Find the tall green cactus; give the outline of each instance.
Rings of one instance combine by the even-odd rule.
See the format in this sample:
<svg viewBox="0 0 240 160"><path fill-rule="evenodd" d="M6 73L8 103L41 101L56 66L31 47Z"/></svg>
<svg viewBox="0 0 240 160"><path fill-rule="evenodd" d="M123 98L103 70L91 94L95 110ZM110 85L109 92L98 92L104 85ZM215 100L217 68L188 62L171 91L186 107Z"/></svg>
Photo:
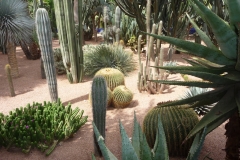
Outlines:
<svg viewBox="0 0 240 160"><path fill-rule="evenodd" d="M53 50L52 47L52 35L50 23L50 19L49 19L47 11L43 8L39 8L36 13L36 30L42 55L42 59L44 64L44 68L48 85L51 98L52 101L55 102L57 101L58 97L57 81L56 76L56 72L54 64Z"/></svg>
<svg viewBox="0 0 240 160"><path fill-rule="evenodd" d="M191 139L183 143L184 140L188 134L198 122L198 118L196 113L195 113L193 109L183 109L178 106L174 107L156 107L149 111L145 117L143 123L143 132L145 133L148 143L151 148L155 146L154 145L156 139L157 131L156 127L158 123L158 115L160 115L164 130L166 134L166 138L168 147L169 154L173 156L187 156L189 150L193 139Z"/></svg>
<svg viewBox="0 0 240 160"><path fill-rule="evenodd" d="M101 76L95 76L93 80L91 93L92 97L90 98L92 98L91 103L92 101L93 120L104 139L105 137L105 127L106 117L107 99L107 87L106 80ZM102 154L97 141L98 141L94 135L94 151L96 155L101 156L102 156Z"/></svg>
<svg viewBox="0 0 240 160"><path fill-rule="evenodd" d="M75 30L74 16L73 5L74 1L56 0L54 0L55 13L57 22L61 51L65 68L66 68L67 76L70 83L77 83L82 81L83 75L83 58L82 43L83 45L82 38L82 20L81 16L79 16L78 29L78 34L79 36L74 32ZM78 5L79 10L78 8L79 15L83 15L81 14L82 8L82 2L83 1L79 0Z"/></svg>
<svg viewBox="0 0 240 160"><path fill-rule="evenodd" d="M9 85L10 91L10 93L12 97L15 96L14 86L13 85L11 72L11 68L9 64L8 63L5 67L5 71L7 75Z"/></svg>

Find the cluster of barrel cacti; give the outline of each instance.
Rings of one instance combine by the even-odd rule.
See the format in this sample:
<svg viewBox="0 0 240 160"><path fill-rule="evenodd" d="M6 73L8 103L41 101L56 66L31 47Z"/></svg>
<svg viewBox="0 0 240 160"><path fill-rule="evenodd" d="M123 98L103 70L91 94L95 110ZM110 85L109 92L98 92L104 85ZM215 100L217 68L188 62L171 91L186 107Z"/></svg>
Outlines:
<svg viewBox="0 0 240 160"><path fill-rule="evenodd" d="M53 103L49 102L29 104L25 107L16 108L14 111L10 111L9 115L0 114L0 147L3 146L7 149L11 147L17 147L21 149L24 153L28 153L31 149L35 147L39 149L47 155L51 154L54 149L59 142L70 137L72 137L75 132L80 129L80 127L86 123L88 117L83 115L84 111L78 108L72 109L71 105L64 106L58 98L58 101Z"/></svg>
<svg viewBox="0 0 240 160"><path fill-rule="evenodd" d="M130 104L133 98L133 93L125 86L125 82L124 75L122 72L117 69L111 68L104 68L100 70L95 74L95 78L97 76L103 76L106 81L107 87L109 88L108 93L108 106L110 106L112 105L117 108L124 108Z"/></svg>

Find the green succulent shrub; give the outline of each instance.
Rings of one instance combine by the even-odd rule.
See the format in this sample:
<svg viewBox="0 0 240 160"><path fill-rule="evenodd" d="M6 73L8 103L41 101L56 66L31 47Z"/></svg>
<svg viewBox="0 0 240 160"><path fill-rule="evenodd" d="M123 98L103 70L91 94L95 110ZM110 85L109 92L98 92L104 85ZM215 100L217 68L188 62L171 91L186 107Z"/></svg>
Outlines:
<svg viewBox="0 0 240 160"><path fill-rule="evenodd" d="M73 137L73 134L79 130L87 121L88 116L83 116L84 111L78 108L72 109L71 105L64 106L58 98L58 101L53 103L49 102L39 103L35 103L35 102L31 105L29 104L25 107L16 108L14 111L10 111L9 115L0 114L0 147L2 146L8 149L11 147L17 147L21 149L25 153L29 153L32 148L37 148L43 152L47 155L51 154L52 152L60 141Z"/></svg>
<svg viewBox="0 0 240 160"><path fill-rule="evenodd" d="M155 107L148 112L144 118L143 125L143 131L146 136L147 141L150 147L153 148L156 140L157 131L158 115L160 115L164 130L166 135L166 139L169 153L169 155L174 156L181 156L179 157L187 156L189 150L191 146L193 139L191 139L184 143L183 142L188 133L192 130L195 125L197 124L198 120L197 114L195 113L193 109L184 109L179 107L181 106L177 106L173 107ZM161 105L161 102L160 104L157 105Z"/></svg>
<svg viewBox="0 0 240 160"><path fill-rule="evenodd" d="M91 52L84 53L84 71L85 75L93 75L98 71L103 68L115 68L119 70L125 74L126 76L127 72L129 72L133 71L135 68L135 63L133 59L132 55L124 51L123 47L119 46L107 45L98 45L100 46L96 46Z"/></svg>
<svg viewBox="0 0 240 160"><path fill-rule="evenodd" d="M132 91L131 91L124 85L120 85L115 88L114 89L112 93L113 97L112 102L113 102L113 106L117 108L124 108L128 106L131 102L133 98L133 94Z"/></svg>
<svg viewBox="0 0 240 160"><path fill-rule="evenodd" d="M190 21L196 30L198 34L206 46L166 36L159 36L147 33L148 34L156 38L172 44L185 50L197 58L193 60L186 60L193 66L161 67L161 69L172 70L178 73L191 75L205 80L201 82L195 81L157 81L161 83L173 85L194 86L204 88L213 88L213 90L185 99L160 105L158 106L161 107L180 105L186 105L190 104L189 107L194 108L201 106L215 103L213 107L190 132L186 138L189 139L205 127L208 125L207 134L229 119L228 123L225 126L226 132L225 134L227 138L225 149L226 153L226 159L239 159L240 120L240 73L240 15L240 0L225 0L229 15L229 22L225 21L211 11L211 10L198 0L189 0L193 8L197 12L212 31L219 47L216 47L209 37L192 21ZM191 20L189 16L187 17Z"/></svg>
<svg viewBox="0 0 240 160"><path fill-rule="evenodd" d="M121 122L119 122L120 134L121 134L122 148L121 152L122 160L169 160L168 150L167 145L165 133L162 122L160 116L158 116L158 122L156 126L155 127L157 131L156 140L154 146L155 147L151 150L148 145L146 138L141 128L139 123L137 121L135 113L134 116L134 122L132 139L129 138ZM188 154L187 160L194 160L198 159L206 134L206 126L203 131L198 133L194 139ZM98 140L98 144L103 154L104 159L107 160L118 160L106 146L104 143L104 139L103 139L94 123L93 122L93 127L95 135ZM96 159L94 155L92 155L92 159L94 160Z"/></svg>
<svg viewBox="0 0 240 160"><path fill-rule="evenodd" d="M100 75L104 77L106 81L108 87L112 92L114 89L114 88L120 85L124 85L125 83L124 74L120 71L118 69L112 68L103 68L96 72L95 76L99 76Z"/></svg>

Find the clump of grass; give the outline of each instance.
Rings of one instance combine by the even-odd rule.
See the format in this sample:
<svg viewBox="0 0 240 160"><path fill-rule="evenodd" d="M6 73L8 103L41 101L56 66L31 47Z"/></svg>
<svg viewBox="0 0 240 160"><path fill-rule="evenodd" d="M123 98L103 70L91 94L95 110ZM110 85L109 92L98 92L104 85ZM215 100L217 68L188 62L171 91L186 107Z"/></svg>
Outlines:
<svg viewBox="0 0 240 160"><path fill-rule="evenodd" d="M119 70L127 76L127 72L133 71L135 68L136 64L133 59L132 54L127 53L123 48L122 46L104 45L98 45L100 46L90 47L89 46L84 49L84 71L85 75L91 76L93 75L99 70L103 68L115 68Z"/></svg>

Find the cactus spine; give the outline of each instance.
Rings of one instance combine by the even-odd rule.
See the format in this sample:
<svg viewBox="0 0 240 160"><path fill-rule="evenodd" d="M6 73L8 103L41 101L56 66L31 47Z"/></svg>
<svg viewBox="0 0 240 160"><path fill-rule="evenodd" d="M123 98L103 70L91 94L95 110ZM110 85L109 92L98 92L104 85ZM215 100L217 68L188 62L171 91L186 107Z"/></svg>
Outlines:
<svg viewBox="0 0 240 160"><path fill-rule="evenodd" d="M50 23L50 19L49 19L47 11L43 8L39 8L36 13L36 30L42 55L42 59L44 64L44 69L46 74L46 78L48 83L49 90L52 102L56 102L58 98L58 96L57 83L55 65L54 64L53 50L52 47L52 35Z"/></svg>
<svg viewBox="0 0 240 160"><path fill-rule="evenodd" d="M5 70L8 80L10 91L10 93L12 97L15 96L14 86L13 85L11 73L11 68L9 64L8 63L5 67Z"/></svg>
<svg viewBox="0 0 240 160"><path fill-rule="evenodd" d="M107 99L107 87L106 80L101 76L95 76L93 79L92 88L91 92L92 98L91 102L92 102L93 120L99 131L103 137L104 139L105 137L105 127L106 117ZM93 134L94 138L94 153L99 156L102 156L102 154L97 141L96 137Z"/></svg>
<svg viewBox="0 0 240 160"><path fill-rule="evenodd" d="M157 131L156 128L158 121L158 115L160 115L164 130L166 134L166 136L168 147L169 154L173 156L185 156L187 155L189 150L192 143L192 139L189 140L183 144L182 144L184 140L188 134L198 122L198 118L196 114L193 109L185 109L178 107L180 106L177 106L173 107L155 107L147 113L147 114L144 119L143 124L143 132L145 133L149 146L152 148L154 145L156 138Z"/></svg>

